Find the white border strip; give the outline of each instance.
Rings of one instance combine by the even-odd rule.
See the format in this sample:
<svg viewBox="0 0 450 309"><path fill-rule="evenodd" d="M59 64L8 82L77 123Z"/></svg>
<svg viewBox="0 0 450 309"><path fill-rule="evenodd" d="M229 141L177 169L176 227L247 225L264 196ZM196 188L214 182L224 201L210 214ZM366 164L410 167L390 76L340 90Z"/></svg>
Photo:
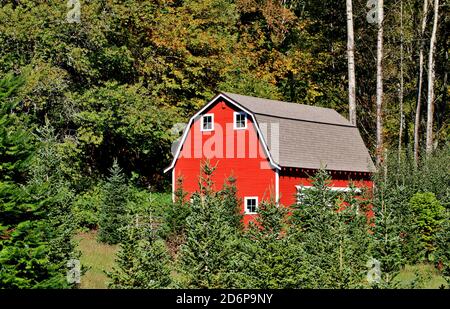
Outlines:
<svg viewBox="0 0 450 309"><path fill-rule="evenodd" d="M348 192L352 191L352 189L349 187L339 187L327 186L331 191ZM306 188L304 189L309 189L313 188L313 186L309 186L295 185L296 189L301 189ZM354 192L360 193L362 189L354 187L356 188L353 189Z"/></svg>

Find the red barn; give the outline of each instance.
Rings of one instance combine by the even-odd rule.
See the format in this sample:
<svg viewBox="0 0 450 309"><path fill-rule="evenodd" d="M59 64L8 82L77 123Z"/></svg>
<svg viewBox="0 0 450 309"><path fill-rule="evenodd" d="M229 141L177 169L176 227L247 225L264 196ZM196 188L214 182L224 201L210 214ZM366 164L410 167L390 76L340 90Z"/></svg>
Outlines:
<svg viewBox="0 0 450 309"><path fill-rule="evenodd" d="M246 96L224 92L217 95L197 112L189 121L180 140L174 150L173 162L164 172L172 171L172 191L176 191L176 179L182 177L184 190L189 193L198 190L198 180L201 170L201 165L207 158L216 169L213 178L218 190L229 176L233 176L236 180L238 195L242 200L242 210L246 224L254 215L261 200L273 198L282 205L291 205L295 202L300 190L311 185L308 175L324 166L332 175L332 190L346 191L351 181L358 186L372 187L371 174L374 170L374 165L357 128L333 109L324 108Z"/></svg>

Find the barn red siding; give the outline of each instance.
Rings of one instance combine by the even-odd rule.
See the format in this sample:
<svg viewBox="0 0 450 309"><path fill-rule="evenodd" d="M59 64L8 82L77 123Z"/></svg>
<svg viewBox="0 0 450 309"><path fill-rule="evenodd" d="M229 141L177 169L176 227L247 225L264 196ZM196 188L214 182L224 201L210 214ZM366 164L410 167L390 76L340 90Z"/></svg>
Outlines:
<svg viewBox="0 0 450 309"><path fill-rule="evenodd" d="M280 172L279 184L280 190L280 204L287 206L293 205L296 201L296 195L297 191L296 186L311 186L312 184L309 176L314 174L314 170L307 170L292 168L283 168ZM350 172L336 171L331 171L332 180L330 185L333 187L348 187L352 181L355 187L373 189L373 184L369 173ZM371 209L368 214L368 218L374 216Z"/></svg>
<svg viewBox="0 0 450 309"><path fill-rule="evenodd" d="M274 170L270 168L269 161L263 151L261 143L257 140L257 131L250 117L247 118L247 129L233 130L233 122L234 112L239 111L232 104L220 101L211 106L204 114L214 114L214 131L206 132L200 132L201 119L194 121L189 131L181 150L180 155L174 166L174 179L183 178L183 188L187 193L192 193L198 190L198 180L201 168L201 163L208 159L212 165L217 167L213 175L216 190L221 189L226 179L230 176L236 177L237 194L241 200L242 212L244 212L244 204L243 200L245 196L257 196L260 204L263 199L275 198L275 190L276 174ZM244 223L247 224L252 219L253 215L244 215Z"/></svg>

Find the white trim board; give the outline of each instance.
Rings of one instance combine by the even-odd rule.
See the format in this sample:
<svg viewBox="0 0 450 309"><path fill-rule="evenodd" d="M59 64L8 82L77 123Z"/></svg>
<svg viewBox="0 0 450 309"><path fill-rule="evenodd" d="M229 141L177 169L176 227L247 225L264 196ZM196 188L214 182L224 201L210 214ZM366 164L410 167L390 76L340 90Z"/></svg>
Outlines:
<svg viewBox="0 0 450 309"><path fill-rule="evenodd" d="M332 191L346 192L350 192L353 190L349 187L336 187L328 186L328 188ZM305 188L305 189L309 189L314 188L313 186L309 186L295 185L295 186L297 190ZM359 188L354 188L353 191L357 193L360 193L361 191L361 189Z"/></svg>
<svg viewBox="0 0 450 309"><path fill-rule="evenodd" d="M272 167L279 170L281 168L273 159L266 142L253 113L248 110L230 98L223 94L219 93L194 115L191 117L186 128L184 132L181 140L177 147L177 150L172 161L170 166L165 169L164 172L165 173L172 169L174 167L177 160L180 154L183 145L194 121L197 118L202 114L202 112L212 105L215 101L221 98L226 101L230 103L244 112L251 117L256 128L264 149L266 156L267 156Z"/></svg>

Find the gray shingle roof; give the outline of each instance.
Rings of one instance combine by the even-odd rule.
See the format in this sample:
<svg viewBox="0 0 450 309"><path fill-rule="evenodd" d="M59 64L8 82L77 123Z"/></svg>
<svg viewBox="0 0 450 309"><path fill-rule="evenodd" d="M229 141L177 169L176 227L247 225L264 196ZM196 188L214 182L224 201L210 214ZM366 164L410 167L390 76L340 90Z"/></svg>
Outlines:
<svg viewBox="0 0 450 309"><path fill-rule="evenodd" d="M273 159L279 166L317 169L326 165L327 169L332 170L371 172L375 170L372 160L357 128L349 123L344 117L332 109L311 106L253 97L224 92L223 94L254 114Z"/></svg>

